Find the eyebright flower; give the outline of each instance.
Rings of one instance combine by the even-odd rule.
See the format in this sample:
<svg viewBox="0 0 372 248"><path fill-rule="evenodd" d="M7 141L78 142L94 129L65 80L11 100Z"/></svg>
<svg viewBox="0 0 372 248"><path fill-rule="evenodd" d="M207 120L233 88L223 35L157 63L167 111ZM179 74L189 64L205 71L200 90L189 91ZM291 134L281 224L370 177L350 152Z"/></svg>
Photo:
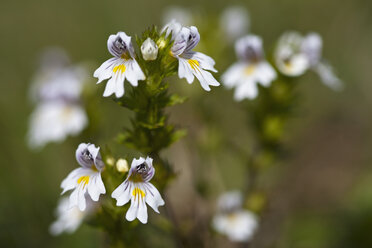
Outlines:
<svg viewBox="0 0 372 248"><path fill-rule="evenodd" d="M131 199L131 204L126 214L126 219L129 221L133 221L136 217L141 222L145 224L148 218L146 203L156 212L159 213L158 207L165 204L158 190L149 182L155 174L155 170L152 164L152 159L148 157L145 159L141 157L138 159L133 159L129 173L127 179L120 185L116 188L112 194L112 197L117 200L116 206L122 206L126 204Z"/></svg>
<svg viewBox="0 0 372 248"><path fill-rule="evenodd" d="M236 87L234 97L237 101L243 100L244 98L253 99L258 95L258 88L257 84L260 84L265 87L269 87L271 83L276 77L276 72L269 63L265 60L262 45L262 40L260 37L253 35L248 35L236 41L235 46L236 53L239 61L231 66L222 76L222 81L225 86L231 88Z"/></svg>
<svg viewBox="0 0 372 248"><path fill-rule="evenodd" d="M94 202L87 200L87 206L85 211L80 211L77 207L69 208L69 201L68 197L63 197L59 202L58 206L56 210L57 217L58 217L56 221L51 224L49 231L52 235L59 235L64 232L71 233L75 232L82 222L86 216L92 213L95 208Z"/></svg>
<svg viewBox="0 0 372 248"><path fill-rule="evenodd" d="M248 12L244 7L240 6L231 6L227 8L223 11L223 12L220 19L220 26L221 26L226 38L231 42L235 41L236 39L241 37L249 31L250 23L250 17Z"/></svg>
<svg viewBox="0 0 372 248"><path fill-rule="evenodd" d="M249 241L252 237L258 225L257 218L251 211L245 210L241 208L242 202L242 197L240 192L236 191L232 191L224 194L220 197L218 203L218 207L219 213L214 216L213 221L213 226L215 230L222 234L225 234L231 241L236 242L245 242Z"/></svg>
<svg viewBox="0 0 372 248"><path fill-rule="evenodd" d="M124 32L119 32L115 35L110 35L107 42L108 50L114 57L104 62L94 73L94 77L98 78L97 84L101 83L104 80L109 79L106 86L103 96L107 97L115 93L115 95L118 99L124 95L124 80L127 79L132 86L136 87L138 84L138 80L144 80L145 76L135 58L135 54L133 46L132 47L131 37L126 35Z"/></svg>
<svg viewBox="0 0 372 248"><path fill-rule="evenodd" d="M84 211L86 207L86 199L89 195L93 201L98 201L100 194L105 194L106 192L101 176L101 172L105 165L102 160L99 150L100 148L92 144L81 143L78 147L76 151L76 159L82 168L75 169L62 181L61 186L63 190L62 195L67 191L74 189L69 198L71 208L77 206L82 211Z"/></svg>
<svg viewBox="0 0 372 248"><path fill-rule="evenodd" d="M181 25L175 22L170 23L163 29L167 34L172 33L172 39L174 39L173 45L171 49L171 55L179 60L178 74L180 78L185 78L190 85L194 80L194 76L198 79L200 83L204 90L209 91L211 90L209 86L220 86L219 82L215 79L209 71L216 72L218 71L214 68L215 63L212 58L202 53L192 51L193 48L198 44L200 40L200 36L198 31L195 26L187 27L181 27Z"/></svg>
<svg viewBox="0 0 372 248"><path fill-rule="evenodd" d="M84 110L80 105L69 102L59 101L53 101L51 102L40 103L31 115L29 135L29 143L31 147L36 148L41 147L47 143L52 141L57 142L64 140L67 135L77 135L84 129L88 122L86 114Z"/></svg>
<svg viewBox="0 0 372 248"><path fill-rule="evenodd" d="M310 33L304 37L296 32L286 32L280 37L275 53L275 61L280 72L288 76L299 76L305 73L309 69L311 69L319 75L323 83L333 89L338 90L342 88L342 82L334 73L332 67L322 57L322 39L318 33Z"/></svg>
<svg viewBox="0 0 372 248"><path fill-rule="evenodd" d="M144 60L148 61L149 60L154 60L157 58L158 52L158 47L154 41L151 38L147 38L143 43L141 47L141 52Z"/></svg>

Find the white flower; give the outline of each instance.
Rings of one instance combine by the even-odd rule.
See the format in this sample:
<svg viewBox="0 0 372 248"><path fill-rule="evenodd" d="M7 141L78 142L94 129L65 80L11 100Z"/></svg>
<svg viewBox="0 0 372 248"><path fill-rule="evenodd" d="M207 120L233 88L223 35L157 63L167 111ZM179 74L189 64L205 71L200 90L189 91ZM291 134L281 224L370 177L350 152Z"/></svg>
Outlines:
<svg viewBox="0 0 372 248"><path fill-rule="evenodd" d="M202 53L192 51L193 48L198 44L200 40L200 36L198 31L195 26L188 27L184 27L180 28L182 26L176 22L172 22L163 29L168 36L171 31L174 42L171 51L172 56L173 56L179 60L178 74L180 78L185 78L190 85L194 80L194 76L198 79L200 83L204 90L209 91L211 90L209 86L220 86L219 82L215 79L209 71L218 72L214 67L215 63L212 58Z"/></svg>
<svg viewBox="0 0 372 248"><path fill-rule="evenodd" d="M225 34L227 39L231 42L235 41L236 39L241 37L246 33L249 31L250 25L250 17L248 11L244 8L240 6L233 6L226 8L223 12L220 19L220 25Z"/></svg>
<svg viewBox="0 0 372 248"><path fill-rule="evenodd" d="M52 67L51 66L42 68L39 73L35 76L34 81L31 87L31 94L32 100L36 102L41 101L54 101L58 100L71 101L75 101L79 99L86 79L87 75L85 68L78 66Z"/></svg>
<svg viewBox="0 0 372 248"><path fill-rule="evenodd" d="M188 9L182 7L174 6L169 6L171 7L167 7L163 15L163 24L166 24L172 21L172 20L176 20L176 21L181 23L184 25L190 25L192 20L192 15Z"/></svg>
<svg viewBox="0 0 372 248"><path fill-rule="evenodd" d="M49 142L59 142L65 139L69 135L77 135L86 127L88 120L84 109L78 104L70 102L60 101L48 101L39 104L31 115L30 122L30 129L28 134L29 140L29 145L34 148L39 148Z"/></svg>
<svg viewBox="0 0 372 248"><path fill-rule="evenodd" d="M279 40L277 46L275 53L275 61L278 68L282 73L288 76L297 76L301 75L310 67L309 60L306 54L302 52L301 48L303 40L303 37L299 33L295 32L287 32L282 35Z"/></svg>
<svg viewBox="0 0 372 248"><path fill-rule="evenodd" d="M141 47L141 52L144 60L148 61L149 60L154 60L157 58L158 52L158 47L154 41L151 38L147 38L143 43Z"/></svg>
<svg viewBox="0 0 372 248"><path fill-rule="evenodd" d="M222 81L226 87L230 88L235 87L235 91L234 98L238 101L242 100L246 98L253 99L258 95L258 88L257 84L260 84L265 87L269 87L271 83L276 77L276 72L268 62L264 58L264 54L262 46L262 41L260 37L253 35L248 35L236 41L235 46L236 53L239 61L228 68L226 72L222 76Z"/></svg>
<svg viewBox="0 0 372 248"><path fill-rule="evenodd" d="M59 235L64 232L71 233L75 232L82 222L86 216L92 212L95 208L92 201L87 201L87 207L85 211L80 211L77 207L69 208L69 201L68 197L63 197L59 202L58 206L56 210L57 220L52 223L48 231L53 235Z"/></svg>
<svg viewBox="0 0 372 248"><path fill-rule="evenodd" d="M152 159L148 157L145 159L141 157L138 159L133 159L129 173L127 179L120 185L116 188L112 194L112 197L117 200L116 206L122 206L131 200L131 204L126 214L126 219L129 221L133 221L137 217L141 223L147 223L148 216L147 211L146 202L155 212L159 213L158 207L165 204L158 190L149 182L155 174L155 170L152 164Z"/></svg>
<svg viewBox="0 0 372 248"><path fill-rule="evenodd" d="M135 54L133 46L132 47L131 37L126 35L124 32L119 32L115 35L110 35L107 44L109 51L114 57L104 62L94 73L94 77L98 78L97 84L102 82L104 80L109 79L106 86L103 96L107 97L115 93L115 95L118 99L124 95L124 80L127 79L133 87L138 85L138 80L144 80L145 76L135 58Z"/></svg>
<svg viewBox="0 0 372 248"><path fill-rule="evenodd" d="M231 241L236 242L246 242L250 240L253 236L258 225L257 217L251 211L245 210L241 208L242 201L242 197L239 191L233 191L224 194L220 197L218 203L219 213L214 216L212 224L215 230L220 233L226 235Z"/></svg>
<svg viewBox="0 0 372 248"><path fill-rule="evenodd" d="M311 69L317 73L324 84L335 90L340 90L342 87L342 82L334 73L332 68L322 57L322 39L318 33L310 33L304 37L296 32L285 32L279 40L275 54L275 61L278 68L282 73L288 76L299 76L305 73L309 69Z"/></svg>
<svg viewBox="0 0 372 248"><path fill-rule="evenodd" d="M247 210L238 210L233 212L224 214L219 214L214 217L213 221L213 225L216 230L221 233L226 235L231 241L236 242L244 242L249 241L252 237L257 227L257 220L255 215L251 212Z"/></svg>
<svg viewBox="0 0 372 248"><path fill-rule="evenodd" d="M92 144L81 143L78 147L76 151L76 159L82 168L75 169L62 181L61 186L63 190L62 194L64 194L66 191L73 190L69 198L70 202L69 206L72 208L76 206L82 211L84 211L86 207L86 199L89 195L93 201L98 201L100 194L105 194L106 192L101 176L101 172L105 165L102 160L101 156L99 152L99 148Z"/></svg>
<svg viewBox="0 0 372 248"><path fill-rule="evenodd" d="M38 71L35 76L30 90L30 94L33 101L38 104L31 116L30 121L30 128L28 134L28 141L31 148L39 148L49 142L58 142L62 141L69 135L76 135L82 131L88 123L88 119L84 110L80 102L81 95L87 75L85 68L81 66L70 65L67 56L63 51L56 49L50 49L43 53L42 62Z"/></svg>

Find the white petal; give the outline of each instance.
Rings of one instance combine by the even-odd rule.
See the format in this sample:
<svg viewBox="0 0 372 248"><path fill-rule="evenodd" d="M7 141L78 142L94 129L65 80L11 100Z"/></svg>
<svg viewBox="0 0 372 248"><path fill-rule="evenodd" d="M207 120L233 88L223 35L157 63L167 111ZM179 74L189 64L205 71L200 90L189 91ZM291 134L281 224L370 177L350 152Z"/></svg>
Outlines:
<svg viewBox="0 0 372 248"><path fill-rule="evenodd" d="M132 189L133 191L132 183L126 180L125 182L124 182L115 189L112 194L111 197L117 200L116 206L122 206L124 205L131 199L132 195Z"/></svg>
<svg viewBox="0 0 372 248"><path fill-rule="evenodd" d="M146 194L144 190L141 186L141 184L134 184L132 190L131 195L131 205L126 214L126 218L128 221L132 221L136 218L137 218L143 223L147 223L147 208L145 203L145 199L146 195L143 196L141 193L136 195L137 194L133 194L135 189L139 190L143 193Z"/></svg>
<svg viewBox="0 0 372 248"><path fill-rule="evenodd" d="M129 221L133 221L137 216L137 214L139 206L139 202L136 198L136 201L132 195L131 204L126 214L126 219Z"/></svg>
<svg viewBox="0 0 372 248"><path fill-rule="evenodd" d="M127 68L126 69L126 77L129 82L134 86L137 86L138 84L138 80L145 80L145 76L136 60L132 59L128 61L125 64Z"/></svg>
<svg viewBox="0 0 372 248"><path fill-rule="evenodd" d="M147 207L145 201L145 197L144 199L143 197L139 199L139 208L137 213L137 217L141 223L146 224L148 219Z"/></svg>
<svg viewBox="0 0 372 248"><path fill-rule="evenodd" d="M178 72L179 78L186 78L187 81L190 85L193 82L194 78L193 72L192 72L191 68L186 59L180 58L179 59L178 58L179 62Z"/></svg>
<svg viewBox="0 0 372 248"><path fill-rule="evenodd" d="M118 58L110 58L110 59L106 61L94 72L93 76L97 78L98 78L98 80L97 84L101 82L106 79L110 78L113 74L113 71L112 71L115 64L118 60Z"/></svg>
<svg viewBox="0 0 372 248"><path fill-rule="evenodd" d="M65 192L70 190L74 188L78 185L77 182L80 177L86 175L87 171L83 168L78 168L74 170L62 181L61 186L61 187L63 190L61 194L64 194Z"/></svg>
<svg viewBox="0 0 372 248"><path fill-rule="evenodd" d="M194 74L198 79L203 89L207 91L210 91L210 89L209 85L214 86L219 86L220 84L213 76L211 73L202 69L194 71Z"/></svg>
<svg viewBox="0 0 372 248"><path fill-rule="evenodd" d="M77 195L78 195L77 197L79 210L84 211L86 207L86 202L85 195L87 187L86 186L78 185L80 186L76 189L77 191Z"/></svg>
<svg viewBox="0 0 372 248"><path fill-rule="evenodd" d="M237 85L242 77L244 77L244 70L247 65L248 64L242 63L235 63L227 69L227 71L223 74L221 78L223 83L226 87L231 88Z"/></svg>
<svg viewBox="0 0 372 248"><path fill-rule="evenodd" d="M159 213L158 207L161 206L163 206L165 203L160 194L158 190L150 183L146 183L144 186L146 189L146 202L155 212Z"/></svg>
<svg viewBox="0 0 372 248"><path fill-rule="evenodd" d="M256 75L257 80L262 86L266 87L270 86L271 82L276 78L276 73L275 71L269 63L265 62L262 62L258 64L256 70L257 70Z"/></svg>
<svg viewBox="0 0 372 248"><path fill-rule="evenodd" d="M90 176L88 187L88 192L90 196L93 201L98 201L99 199L100 194L102 194L106 193L106 191L101 177L101 173L98 172Z"/></svg>
<svg viewBox="0 0 372 248"><path fill-rule="evenodd" d="M313 69L317 72L321 79L324 84L334 90L342 90L343 86L342 81L334 74L332 67L326 62L324 61L320 63Z"/></svg>
<svg viewBox="0 0 372 248"><path fill-rule="evenodd" d="M125 73L117 72L115 73L114 73L112 78L107 82L105 90L103 96L106 97L107 97L115 93L116 97L120 98L120 97L124 95L124 85Z"/></svg>
<svg viewBox="0 0 372 248"><path fill-rule="evenodd" d="M216 72L218 71L214 68L215 62L211 57L199 52L191 52L192 54L191 59L194 59L198 61L200 65L200 67L206 70L210 70L211 71Z"/></svg>
<svg viewBox="0 0 372 248"><path fill-rule="evenodd" d="M246 98L250 99L254 99L258 94L258 90L257 85L253 80L246 80L246 81L241 83L241 84L236 87L234 96L235 100L240 101Z"/></svg>
<svg viewBox="0 0 372 248"><path fill-rule="evenodd" d="M77 188L75 188L75 189L71 194L69 198L69 208L77 207L78 205L78 193L79 189Z"/></svg>

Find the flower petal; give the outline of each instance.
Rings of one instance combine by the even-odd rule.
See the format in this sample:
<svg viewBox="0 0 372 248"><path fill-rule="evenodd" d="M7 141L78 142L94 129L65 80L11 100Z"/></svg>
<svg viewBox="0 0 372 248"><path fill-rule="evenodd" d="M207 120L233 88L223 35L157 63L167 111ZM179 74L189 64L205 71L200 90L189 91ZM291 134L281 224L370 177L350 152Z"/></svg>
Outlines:
<svg viewBox="0 0 372 248"><path fill-rule="evenodd" d="M74 170L62 181L61 186L61 187L63 190L61 194L63 194L68 191L76 187L77 187L78 183L77 182L80 177L86 175L87 171L86 169L82 168L78 168Z"/></svg>
<svg viewBox="0 0 372 248"><path fill-rule="evenodd" d="M199 52L189 52L187 53L190 57L190 58L198 61L200 65L200 67L206 70L213 71L211 72L216 72L218 71L214 68L215 62L211 57ZM181 56L184 57L184 54Z"/></svg>
<svg viewBox="0 0 372 248"><path fill-rule="evenodd" d="M131 86L137 86L138 84L138 80L145 80L146 77L145 76L139 65L136 60L132 59L130 59L125 63L126 67L126 77L128 81L133 85Z"/></svg>
<svg viewBox="0 0 372 248"><path fill-rule="evenodd" d="M132 197L131 192L132 194L133 187L132 183L127 180L126 180L114 190L111 196L113 198L117 200L116 206L122 206L126 204L131 198Z"/></svg>
<svg viewBox="0 0 372 248"><path fill-rule="evenodd" d="M88 192L90 196L93 201L98 201L99 199L100 194L105 194L106 192L105 187L102 180L100 171L90 176L90 180L88 186Z"/></svg>
<svg viewBox="0 0 372 248"><path fill-rule="evenodd" d="M275 71L272 67L268 62L265 61L258 64L256 70L257 70L255 74L256 74L257 81L263 86L266 87L270 86L271 82L276 79L276 75L277 76Z"/></svg>
<svg viewBox="0 0 372 248"><path fill-rule="evenodd" d="M194 76L190 66L187 61L189 61L188 60L181 58L179 58L179 62L178 73L179 78L186 78L187 81L190 85L193 82L194 78Z"/></svg>
<svg viewBox="0 0 372 248"><path fill-rule="evenodd" d="M256 82L255 82L252 80L244 80L246 81L241 83L236 87L234 95L235 100L240 101L246 98L250 99L254 99L258 94L258 88Z"/></svg>
<svg viewBox="0 0 372 248"><path fill-rule="evenodd" d="M341 80L337 77L332 68L327 62L323 61L321 63L317 64L317 65L314 69L317 73L321 79L324 84L330 88L337 91L340 90L342 90L343 86L343 84Z"/></svg>
<svg viewBox="0 0 372 248"><path fill-rule="evenodd" d="M237 85L242 77L244 76L244 70L247 66L247 64L245 63L238 62L229 67L225 73L223 74L221 78L223 83L227 88L231 88Z"/></svg>
<svg viewBox="0 0 372 248"><path fill-rule="evenodd" d="M111 77L113 73L113 71L112 70L115 64L118 60L118 58L114 57L116 58L111 58L103 63L94 73L93 76L97 78L98 78L98 80L97 84L101 83L102 81L107 79Z"/></svg>
<svg viewBox="0 0 372 248"><path fill-rule="evenodd" d="M155 212L159 213L158 207L161 206L163 206L165 203L161 196L159 192L155 187L155 186L150 183L145 183L144 186L146 190L146 202Z"/></svg>

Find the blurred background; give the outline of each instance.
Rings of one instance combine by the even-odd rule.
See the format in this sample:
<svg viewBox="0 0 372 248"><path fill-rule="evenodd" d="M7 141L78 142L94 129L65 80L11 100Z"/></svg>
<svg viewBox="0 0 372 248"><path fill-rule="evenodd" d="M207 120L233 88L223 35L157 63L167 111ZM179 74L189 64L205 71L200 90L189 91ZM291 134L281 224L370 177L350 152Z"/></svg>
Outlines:
<svg viewBox="0 0 372 248"><path fill-rule="evenodd" d="M306 248L363 248L372 247L372 155L371 151L372 131L371 63L372 47L372 2L365 0L298 0L224 1L220 0L196 1L145 0L127 1L66 0L62 1L48 0L18 1L2 0L0 4L0 114L0 152L1 156L0 191L0 243L2 247L100 247L103 239L100 231L84 225L74 234L54 237L47 232L55 217L54 212L60 193L60 182L77 164L74 157L76 146L83 141L112 146L118 157L126 152L113 139L128 122L129 112L116 106L112 100L101 97L105 85L96 86L93 77L89 83L96 90L94 103L86 102L95 117L90 117L90 127L77 137L70 137L60 144L49 144L39 151L30 150L26 141L29 119L33 106L29 99L30 84L37 68L40 54L46 47L57 46L66 50L73 63L88 62L91 74L109 56L106 46L107 36L121 30L133 36L153 25L163 26L163 13L171 6L184 7L201 18L217 19L227 6L236 5L246 8L250 12L251 26L250 31L263 37L265 49L269 52L282 32L295 29L303 33L314 31L321 33L324 43L323 54L331 63L345 83L343 92L335 92L324 86L315 74L308 73L300 79L298 90L300 98L295 115L288 124L284 142L291 155L271 171L268 206L251 247ZM185 104L171 109L171 122L188 130L189 135L165 153L180 175L169 187L170 198L179 218L186 219L199 207L201 212L213 209L217 195L225 190L237 189L243 185L242 164L221 142L225 136L230 136L243 146L249 142L250 137L243 107L232 100L232 92L220 87L207 94L196 82L190 86L184 81L178 81L171 89L190 98ZM200 177L209 177L208 197L198 193L190 182ZM216 67L221 73L235 60L233 47L226 59L218 58ZM229 247L230 243L222 236L217 247ZM218 27L209 25L211 32ZM218 151L218 156L213 156L213 151Z"/></svg>

